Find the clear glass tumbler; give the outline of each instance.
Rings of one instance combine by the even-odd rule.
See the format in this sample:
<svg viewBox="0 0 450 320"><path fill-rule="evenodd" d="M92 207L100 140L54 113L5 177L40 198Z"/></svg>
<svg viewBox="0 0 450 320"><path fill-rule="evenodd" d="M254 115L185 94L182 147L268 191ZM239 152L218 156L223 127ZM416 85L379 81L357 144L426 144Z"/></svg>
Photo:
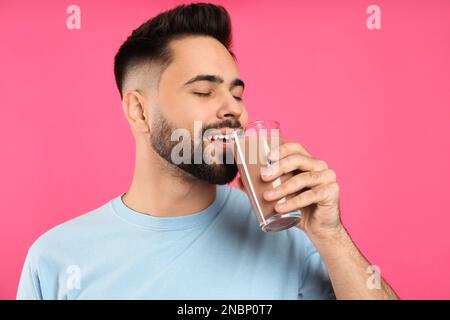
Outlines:
<svg viewBox="0 0 450 320"><path fill-rule="evenodd" d="M261 228L265 232L274 232L284 230L297 225L301 219L301 211L295 211L281 214L277 212L274 207L278 203L284 202L293 196L293 195L274 201L268 201L264 199L263 193L276 187L293 176L292 172L285 174L270 182L262 180L261 174L273 172L277 165L277 162L273 163L267 158L269 151L276 148L283 143L280 130L280 126L278 122L273 120L261 120L249 123L244 131L236 131L233 133L235 138L234 151L235 160L244 186L252 204Z"/></svg>

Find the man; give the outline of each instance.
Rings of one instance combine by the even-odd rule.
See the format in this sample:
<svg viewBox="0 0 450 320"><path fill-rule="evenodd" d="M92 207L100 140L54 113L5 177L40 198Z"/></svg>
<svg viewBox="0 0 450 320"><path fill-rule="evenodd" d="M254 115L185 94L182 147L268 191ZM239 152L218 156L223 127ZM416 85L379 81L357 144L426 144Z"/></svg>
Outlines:
<svg viewBox="0 0 450 320"><path fill-rule="evenodd" d="M261 178L271 181L284 173L295 172L293 177L274 190L276 194L264 194L267 200L280 199L291 193L296 196L277 208L278 213L301 210L303 218L298 226L282 232L264 233L259 228L246 193L226 186L237 176L236 164L222 163L174 163L172 150L178 142L172 139L172 133L179 128L190 134L192 157L197 149L195 122L201 122L201 134L210 129L238 130L246 127L248 116L242 99L244 87L231 50L231 22L224 8L208 4L190 4L163 13L143 24L131 34L118 51L115 60L115 76L122 100L123 110L136 141L136 160L134 176L129 190L97 209L54 228L39 238L29 250L22 273L17 298L22 299L330 299L396 299L395 293L381 277L379 290L367 286L369 264L356 248L341 223L339 209L339 191L335 174L324 161L317 160L299 143L285 143L270 153L278 171ZM204 148L215 142L205 139L199 145Z"/></svg>

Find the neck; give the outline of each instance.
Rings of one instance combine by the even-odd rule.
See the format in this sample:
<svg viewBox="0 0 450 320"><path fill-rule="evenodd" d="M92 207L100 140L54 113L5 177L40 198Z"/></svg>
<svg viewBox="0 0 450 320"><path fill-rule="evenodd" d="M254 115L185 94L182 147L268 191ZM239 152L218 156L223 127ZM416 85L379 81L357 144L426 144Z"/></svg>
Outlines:
<svg viewBox="0 0 450 320"><path fill-rule="evenodd" d="M184 172L160 157L150 147L142 148L137 147L135 168L132 182L128 191L122 198L122 200L126 206L136 211L154 216L169 217L188 215L205 209L212 204L216 195L216 185L197 179Z"/></svg>

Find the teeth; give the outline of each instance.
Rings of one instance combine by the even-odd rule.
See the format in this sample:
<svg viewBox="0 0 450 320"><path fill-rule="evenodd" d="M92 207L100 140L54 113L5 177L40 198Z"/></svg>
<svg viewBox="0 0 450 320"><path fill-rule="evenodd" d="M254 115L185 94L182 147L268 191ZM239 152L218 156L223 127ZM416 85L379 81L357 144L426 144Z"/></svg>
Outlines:
<svg viewBox="0 0 450 320"><path fill-rule="evenodd" d="M219 140L220 141L227 140L225 141L234 140L234 136L232 135L224 134L226 135L211 135L207 138L211 141Z"/></svg>

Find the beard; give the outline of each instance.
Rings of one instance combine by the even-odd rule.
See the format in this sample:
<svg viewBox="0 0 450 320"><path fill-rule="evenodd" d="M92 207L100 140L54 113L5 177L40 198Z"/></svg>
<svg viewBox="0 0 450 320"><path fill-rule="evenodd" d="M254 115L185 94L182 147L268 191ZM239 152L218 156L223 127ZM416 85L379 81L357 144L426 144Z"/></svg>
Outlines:
<svg viewBox="0 0 450 320"><path fill-rule="evenodd" d="M212 184L224 185L232 181L236 177L238 170L236 163L227 163L226 158L226 152L215 156L221 157L220 163L204 163L204 160L200 163L184 163L174 164L171 158L172 150L179 142L177 141L171 141L171 137L172 133L175 129L163 115L157 110L153 117L152 129L150 135L150 141L151 145L158 155L168 163L189 175ZM205 148L205 143L203 140L204 131L208 129L218 129L226 127L231 128L241 128L240 121L233 119L226 119L224 121L202 128L202 132L193 136L200 137L200 143L194 143L194 139L191 137L191 155L190 160L194 159L195 154L203 154L202 152Z"/></svg>

